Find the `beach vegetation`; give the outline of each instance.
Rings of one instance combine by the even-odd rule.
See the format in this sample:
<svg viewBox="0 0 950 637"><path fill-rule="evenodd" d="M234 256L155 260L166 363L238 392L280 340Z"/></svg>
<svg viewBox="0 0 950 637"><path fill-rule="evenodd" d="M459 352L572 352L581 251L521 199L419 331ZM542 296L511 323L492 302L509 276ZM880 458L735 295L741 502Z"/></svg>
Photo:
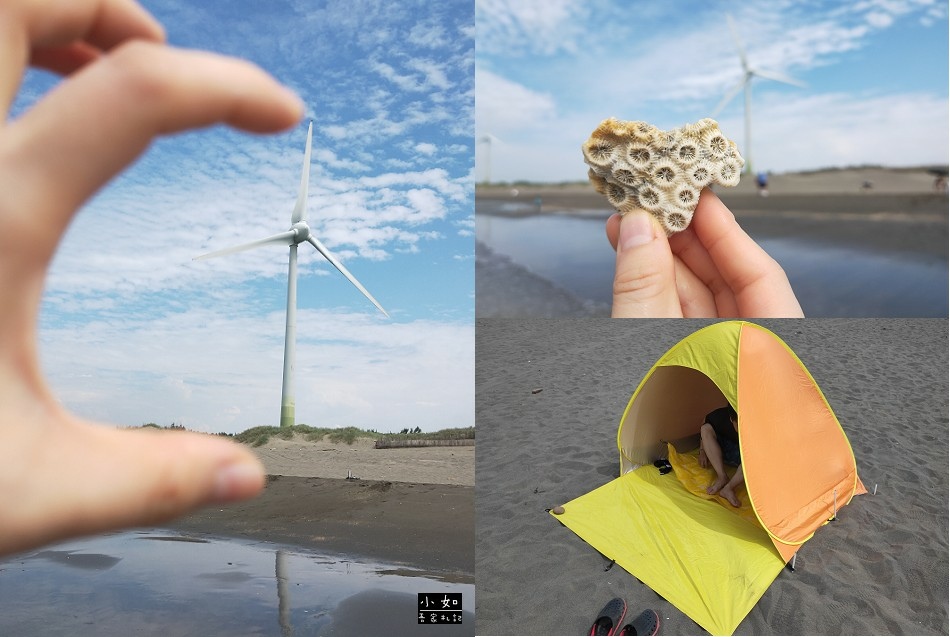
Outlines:
<svg viewBox="0 0 950 637"><path fill-rule="evenodd" d="M268 443L273 436L287 441L299 437L309 442L319 442L326 440L332 443L352 445L361 438L376 440L458 440L475 438L475 427L449 428L424 433L420 427L404 428L400 433L381 433L374 429L365 429L351 426L335 428L327 427L315 427L303 424L290 427L264 426L253 427L237 434L223 432L214 435L230 437L237 441L252 447L259 447ZM178 424L162 426L155 423L146 423L137 428L168 430L184 430L185 426Z"/></svg>
<svg viewBox="0 0 950 637"><path fill-rule="evenodd" d="M413 429L403 429L400 433L377 434L375 439L388 440L450 440L475 439L475 427L455 428L449 428L431 432L423 432L417 427Z"/></svg>

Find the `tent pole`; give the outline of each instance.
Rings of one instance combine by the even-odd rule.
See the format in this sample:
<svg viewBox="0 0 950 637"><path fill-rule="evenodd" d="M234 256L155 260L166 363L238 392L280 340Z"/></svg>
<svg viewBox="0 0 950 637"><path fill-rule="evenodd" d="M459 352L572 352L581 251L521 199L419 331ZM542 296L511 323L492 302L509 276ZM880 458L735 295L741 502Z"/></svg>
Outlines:
<svg viewBox="0 0 950 637"><path fill-rule="evenodd" d="M835 489L834 492L834 514L831 520L831 521L835 521L837 518L837 489Z"/></svg>

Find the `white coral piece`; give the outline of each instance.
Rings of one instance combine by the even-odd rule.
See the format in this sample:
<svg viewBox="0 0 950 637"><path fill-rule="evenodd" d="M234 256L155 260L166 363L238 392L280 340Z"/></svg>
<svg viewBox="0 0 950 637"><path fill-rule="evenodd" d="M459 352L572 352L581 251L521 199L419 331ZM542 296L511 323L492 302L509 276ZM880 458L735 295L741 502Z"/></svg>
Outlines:
<svg viewBox="0 0 950 637"><path fill-rule="evenodd" d="M714 182L726 186L737 186L744 162L734 142L725 137L716 121L708 118L668 131L663 131L643 121L625 121L609 118L601 123L582 147L586 163L590 166L588 176L597 191L607 196L610 203L623 215L636 207L654 214L669 235L683 230L689 225L702 188Z"/></svg>

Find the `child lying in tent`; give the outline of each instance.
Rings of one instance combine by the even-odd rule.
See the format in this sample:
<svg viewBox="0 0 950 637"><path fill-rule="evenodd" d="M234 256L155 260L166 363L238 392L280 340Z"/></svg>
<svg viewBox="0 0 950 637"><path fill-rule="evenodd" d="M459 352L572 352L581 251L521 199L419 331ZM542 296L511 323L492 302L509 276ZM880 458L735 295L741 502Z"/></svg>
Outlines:
<svg viewBox="0 0 950 637"><path fill-rule="evenodd" d="M734 490L743 483L743 475L737 428L737 414L731 404L708 413L700 430L701 438L699 456L699 463L704 469L711 465L717 475L716 481L705 490L710 495L718 494L735 507L739 507L740 503ZM730 480L725 470L727 464L738 468Z"/></svg>

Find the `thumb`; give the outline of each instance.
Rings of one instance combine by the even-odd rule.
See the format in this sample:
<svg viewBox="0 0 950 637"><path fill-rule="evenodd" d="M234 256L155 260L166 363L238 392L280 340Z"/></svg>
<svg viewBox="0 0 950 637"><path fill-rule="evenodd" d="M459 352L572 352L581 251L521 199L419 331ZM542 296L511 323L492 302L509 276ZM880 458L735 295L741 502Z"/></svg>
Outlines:
<svg viewBox="0 0 950 637"><path fill-rule="evenodd" d="M615 276L613 286L613 305L612 314L613 318L683 317L675 284L673 256L665 234L650 214L641 210L632 210L624 215L620 222Z"/></svg>
<svg viewBox="0 0 950 637"><path fill-rule="evenodd" d="M241 445L206 434L175 432L124 431L73 421L60 429L33 457L32 468L39 476L26 485L23 503L5 522L12 532L0 541L0 553L20 550L64 538L126 527L160 524L203 505L229 502L255 496L264 485L264 469L254 454Z"/></svg>

